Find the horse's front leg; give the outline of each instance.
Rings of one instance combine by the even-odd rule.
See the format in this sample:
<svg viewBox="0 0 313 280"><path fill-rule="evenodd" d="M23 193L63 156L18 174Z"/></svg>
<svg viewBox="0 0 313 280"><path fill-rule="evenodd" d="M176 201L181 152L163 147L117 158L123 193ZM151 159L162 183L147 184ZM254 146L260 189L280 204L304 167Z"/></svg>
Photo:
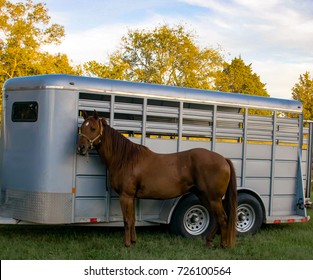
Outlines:
<svg viewBox="0 0 313 280"><path fill-rule="evenodd" d="M131 197L127 195L120 195L120 202L123 216L125 233L124 234L124 243L126 247L129 247L131 244L136 242L135 220L135 208L134 197Z"/></svg>

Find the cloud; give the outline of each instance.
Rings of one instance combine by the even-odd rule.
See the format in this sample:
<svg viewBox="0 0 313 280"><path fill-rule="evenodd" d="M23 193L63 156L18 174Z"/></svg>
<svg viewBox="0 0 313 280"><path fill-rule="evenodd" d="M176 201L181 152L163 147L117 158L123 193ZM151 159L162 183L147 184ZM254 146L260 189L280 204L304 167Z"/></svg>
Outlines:
<svg viewBox="0 0 313 280"><path fill-rule="evenodd" d="M279 62L274 60L269 59L262 61L254 61L252 66L254 71L261 77L261 81L266 84L266 88L271 96L274 97L287 99L291 99L291 92L293 87L299 80L300 74L303 74L310 69L312 69L312 64L306 63Z"/></svg>
<svg viewBox="0 0 313 280"><path fill-rule="evenodd" d="M114 26L104 26L96 28L92 28L88 30L73 32L68 34L63 41L59 46L55 46L51 45L44 48L51 53L58 53L56 52L66 53L71 60L72 60L74 64L81 64L87 61L94 60L101 61L105 61L110 53L117 48L117 41L121 38L122 34L122 28L118 25Z"/></svg>
<svg viewBox="0 0 313 280"><path fill-rule="evenodd" d="M252 63L252 69L261 77L261 81L267 84L266 88L271 96L285 98L291 98L291 89L298 80L299 76L307 71L312 71L313 59L313 1L307 0L299 1L293 0L289 1L279 0L258 0L254 1L248 0L179 0L191 6L201 7L202 11L197 17L192 19L192 23L200 36L203 45L214 42L219 43L226 51L231 53L230 58L241 55L246 63Z"/></svg>
<svg viewBox="0 0 313 280"><path fill-rule="evenodd" d="M101 24L93 27L81 29L77 28L67 33L65 38L59 46L52 45L44 47L44 50L54 53L66 53L73 62L75 64L82 64L88 61L95 60L101 62L106 62L110 54L119 48L122 36L126 36L129 30L144 29L149 30L153 29L161 24L167 24L171 25L178 24L180 20L173 18L166 18L160 14L152 10L147 12L146 16L137 20L124 20L113 22L109 22L105 24ZM65 24L65 30L67 30L66 23ZM60 14L56 16L60 17Z"/></svg>
<svg viewBox="0 0 313 280"><path fill-rule="evenodd" d="M80 64L90 60L105 62L110 54L118 48L122 36L126 35L129 29L152 29L161 24L186 24L187 28L195 31L198 36L197 43L204 47L212 47L221 46L225 53L231 53L225 58L230 60L236 56L241 56L247 64L252 63L252 69L261 77L261 81L267 84L267 90L271 96L290 98L291 87L297 82L300 75L312 69L313 59L313 0L291 0L287 1L281 0L180 0L173 1L157 0L146 1L142 0L135 1L131 5L126 0L104 1L98 1L92 5L84 3L84 8L80 6L83 2L66 1L66 7L62 6L60 0L48 0L47 6L52 8L51 13L53 21L64 25L67 36L60 46L49 47L49 51L66 53L75 64Z"/></svg>
<svg viewBox="0 0 313 280"><path fill-rule="evenodd" d="M308 13L308 9L313 10L313 1L307 1L301 6L299 1L270 0L266 1L262 0L253 1L247 0L219 1L215 0L179 0L192 6L199 6L209 11L207 12L203 11L202 15L198 16L198 25L206 28L207 33L212 34L218 40L223 40L230 49L238 49L242 47L253 52L272 49L274 53L280 50L296 50L307 55L311 55L313 51L311 47L313 44L313 13Z"/></svg>

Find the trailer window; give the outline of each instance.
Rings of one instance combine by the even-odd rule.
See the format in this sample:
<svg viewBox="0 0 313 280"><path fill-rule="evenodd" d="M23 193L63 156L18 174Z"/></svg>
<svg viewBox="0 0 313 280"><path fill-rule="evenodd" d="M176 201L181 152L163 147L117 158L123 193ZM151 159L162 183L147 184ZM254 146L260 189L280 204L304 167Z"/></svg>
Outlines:
<svg viewBox="0 0 313 280"><path fill-rule="evenodd" d="M38 117L38 103L36 102L14 102L12 108L12 121L15 122L36 122Z"/></svg>

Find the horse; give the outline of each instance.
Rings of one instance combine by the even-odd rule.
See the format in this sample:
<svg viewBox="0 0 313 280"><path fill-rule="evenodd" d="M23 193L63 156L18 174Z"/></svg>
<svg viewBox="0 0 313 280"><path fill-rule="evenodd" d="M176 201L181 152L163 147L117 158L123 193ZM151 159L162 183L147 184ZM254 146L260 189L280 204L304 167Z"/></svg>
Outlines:
<svg viewBox="0 0 313 280"><path fill-rule="evenodd" d="M196 194L202 203L214 217L206 241L208 247L212 247L214 238L219 228L221 237L220 246L225 248L234 246L236 237L237 201L237 190L235 170L231 161L219 154L202 148L197 148L170 154L161 154L153 152L146 146L134 143L110 126L104 118L100 118L95 110L93 115L89 116L83 111L84 121L81 126L77 149L77 153L86 156L91 149L96 149L102 161L108 169L111 186L118 195L123 216L124 226L124 244L127 248L136 242L135 217L135 198L144 199L168 199L178 197L191 192Z"/></svg>

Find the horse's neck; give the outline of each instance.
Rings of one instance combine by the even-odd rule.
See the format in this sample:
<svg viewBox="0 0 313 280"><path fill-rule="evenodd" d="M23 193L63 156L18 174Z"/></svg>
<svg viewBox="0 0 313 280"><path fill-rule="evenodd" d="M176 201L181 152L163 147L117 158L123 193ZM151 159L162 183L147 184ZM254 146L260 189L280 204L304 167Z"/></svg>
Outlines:
<svg viewBox="0 0 313 280"><path fill-rule="evenodd" d="M137 145L133 143L128 139L114 129L109 126L105 126L102 137L102 143L100 148L98 152L101 158L105 163L110 170L111 165L112 166L116 166L123 162L125 154L123 150L124 149L128 146L133 145Z"/></svg>

